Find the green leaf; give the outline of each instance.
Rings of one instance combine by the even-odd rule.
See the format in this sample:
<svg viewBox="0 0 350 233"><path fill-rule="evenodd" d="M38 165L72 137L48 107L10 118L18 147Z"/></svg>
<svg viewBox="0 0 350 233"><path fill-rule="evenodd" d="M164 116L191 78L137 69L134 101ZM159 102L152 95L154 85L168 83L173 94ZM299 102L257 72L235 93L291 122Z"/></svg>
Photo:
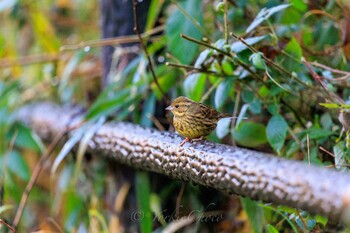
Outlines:
<svg viewBox="0 0 350 233"><path fill-rule="evenodd" d="M207 57L211 55L212 54L212 50L210 49L206 49L202 51L198 57L196 61L194 67L196 68L200 68L198 69L202 68L203 63L206 61Z"/></svg>
<svg viewBox="0 0 350 233"><path fill-rule="evenodd" d="M192 74L186 78L183 84L183 87L185 95L189 98L195 101L200 101L201 98L205 87L206 76L205 74L195 73L196 74Z"/></svg>
<svg viewBox="0 0 350 233"><path fill-rule="evenodd" d="M301 13L298 9L291 7L287 9L283 12L282 18L281 16L280 21L281 25L285 25L285 26L289 25L293 25L294 26L295 24L299 24L302 19L304 15L304 13Z"/></svg>
<svg viewBox="0 0 350 233"><path fill-rule="evenodd" d="M264 8L260 10L260 11L256 17L250 25L246 30L246 33L248 33L255 29L258 26L265 20L269 18L272 15L280 11L281 11L290 6L290 4L282 4L268 9Z"/></svg>
<svg viewBox="0 0 350 233"><path fill-rule="evenodd" d="M130 94L130 90L128 89L122 89L124 90L120 90L111 97L107 96L103 96L104 98L100 97L96 100L94 104L89 108L86 114L86 119L90 119L98 117L103 115L107 115L112 113L119 109L121 106L125 105L127 98L129 98Z"/></svg>
<svg viewBox="0 0 350 233"><path fill-rule="evenodd" d="M80 215L82 211L86 211L86 207L84 201L84 199L80 197L76 190L71 189L67 192L66 192L64 197L65 201L63 206L62 207L64 215L64 221L66 230L70 232L74 230L72 229L75 228L76 229L79 224Z"/></svg>
<svg viewBox="0 0 350 233"><path fill-rule="evenodd" d="M152 212L154 213L156 219L164 226L166 225L166 220L163 215L162 205L161 207L162 200L160 196L154 193L152 193L151 196L151 204L150 204Z"/></svg>
<svg viewBox="0 0 350 233"><path fill-rule="evenodd" d="M95 122L92 121L90 122L88 122L80 128L77 129L72 132L72 134L68 140L69 141L66 141L63 147L58 154L55 159L51 168L51 175L53 178L53 176L56 172L59 166L64 159L71 151L74 146L83 138L85 133L88 129L89 126Z"/></svg>
<svg viewBox="0 0 350 233"><path fill-rule="evenodd" d="M293 223L283 212L278 209L275 208L275 207L267 205L264 204L264 205L261 204L260 206L266 209L272 210L273 211L277 213L283 217L289 224L293 230L295 232L293 233L297 233L300 231L298 231L296 226ZM287 208L289 208L288 206Z"/></svg>
<svg viewBox="0 0 350 233"><path fill-rule="evenodd" d="M152 217L150 203L150 185L148 173L140 171L136 173L136 179L135 184L136 190L136 194L138 206L138 210L137 215L133 216L134 220L140 221L140 228L142 233L151 233L152 231Z"/></svg>
<svg viewBox="0 0 350 233"><path fill-rule="evenodd" d="M153 124L152 120L149 117L154 115L155 107L156 100L155 95L156 94L152 93L151 94L145 101L142 114L141 120L140 124L145 127L151 127Z"/></svg>
<svg viewBox="0 0 350 233"><path fill-rule="evenodd" d="M309 231L313 230L316 225L316 223L317 223L315 219L310 219L308 221L307 219L307 224L308 230L311 230Z"/></svg>
<svg viewBox="0 0 350 233"><path fill-rule="evenodd" d="M284 118L280 115L274 115L270 120L267 126L266 130L267 138L270 144L276 152L280 155L281 150L284 144L285 139L287 134L288 125Z"/></svg>
<svg viewBox="0 0 350 233"><path fill-rule="evenodd" d="M198 49L198 45L190 42L181 38L179 34L185 34L198 39L202 37L201 33L191 20L184 15L177 7L174 12L171 14L166 23L165 29L165 33L167 38L167 47L171 54L173 54L181 63L188 64L193 60L196 55ZM200 23L203 21L202 2L201 0L187 0L179 3L180 7L182 7L186 12L189 15L195 20Z"/></svg>
<svg viewBox="0 0 350 233"><path fill-rule="evenodd" d="M300 61L301 61L302 55L302 50L299 44L295 38L293 37L289 42L285 48L285 51L291 55L296 59Z"/></svg>
<svg viewBox="0 0 350 233"><path fill-rule="evenodd" d="M15 137L15 145L19 147L25 148L33 150L37 152L43 152L44 148L44 145L39 137L28 128L20 123L16 123L11 130L9 136L10 138Z"/></svg>
<svg viewBox="0 0 350 233"><path fill-rule="evenodd" d="M259 92L258 90L259 95L263 98L267 97L270 93L270 91L266 86L262 86L261 88L260 86Z"/></svg>
<svg viewBox="0 0 350 233"><path fill-rule="evenodd" d="M347 171L349 170L346 165L347 165L346 161L346 157L348 157L349 153L348 149L346 147L344 142L339 142L333 147L333 151L335 156L335 168L338 170L343 171Z"/></svg>
<svg viewBox="0 0 350 233"><path fill-rule="evenodd" d="M316 215L315 218L317 222L318 223L322 224L324 226L327 224L328 220L328 218L320 215Z"/></svg>
<svg viewBox="0 0 350 233"><path fill-rule="evenodd" d="M251 122L243 122L238 125L238 127L233 132L233 136L234 138L240 145L248 147L256 147L266 143L267 142L266 133L266 129L264 125L259 123Z"/></svg>
<svg viewBox="0 0 350 233"><path fill-rule="evenodd" d="M240 41L237 41L232 44L230 48L231 48L231 52L238 53L248 48L247 46ZM267 37L268 36L256 36L258 37L253 37L247 38L246 37L245 42L250 45L253 45L261 41Z"/></svg>
<svg viewBox="0 0 350 233"><path fill-rule="evenodd" d="M262 233L263 231L263 226L265 225L265 221L264 212L262 208L254 201L248 198L245 198L241 197L240 199L243 207L245 211L246 212L252 227L253 227L254 233Z"/></svg>
<svg viewBox="0 0 350 233"><path fill-rule="evenodd" d="M225 118L223 119L222 119L218 122L216 130L216 133L219 139L221 139L226 136L229 133L230 129L229 131L231 120L230 118Z"/></svg>
<svg viewBox="0 0 350 233"><path fill-rule="evenodd" d="M333 122L331 115L327 112L323 114L322 115L320 119L320 123L322 127L323 128L327 130L331 130L334 123Z"/></svg>
<svg viewBox="0 0 350 233"><path fill-rule="evenodd" d="M152 0L148 10L146 26L144 31L148 31L152 29L154 26L158 18L160 12L164 3L164 0Z"/></svg>
<svg viewBox="0 0 350 233"><path fill-rule="evenodd" d="M14 174L19 177L23 180L28 181L30 177L30 171L27 163L19 152L15 151L12 151L8 156L6 164L8 169Z"/></svg>
<svg viewBox="0 0 350 233"><path fill-rule="evenodd" d="M60 95L61 100L65 103L69 103L71 101L73 93L73 90L71 85L69 85L69 81L73 72L75 71L83 58L86 54L84 51L77 51L70 59L68 63L65 67L61 76L58 91Z"/></svg>
<svg viewBox="0 0 350 233"><path fill-rule="evenodd" d="M262 103L260 99L256 98L254 98L254 100L250 103L249 104L250 111L254 114L256 114L256 115L261 113L262 107Z"/></svg>
<svg viewBox="0 0 350 233"><path fill-rule="evenodd" d="M166 93L173 87L177 79L176 80L177 75L172 71L166 70L168 69L167 67L161 75L157 75L158 79L157 80L162 91ZM155 82L153 82L152 81L151 87L154 92L157 99L161 99L162 98L162 94ZM158 71L160 67L158 65L157 69ZM153 81L153 79L151 80Z"/></svg>
<svg viewBox="0 0 350 233"><path fill-rule="evenodd" d="M267 224L267 229L269 233L279 233L279 231L273 226L269 224Z"/></svg>
<svg viewBox="0 0 350 233"><path fill-rule="evenodd" d="M346 104L329 103L328 103L320 103L321 106L331 109L350 109L350 105Z"/></svg>
<svg viewBox="0 0 350 233"><path fill-rule="evenodd" d="M101 228L100 230L102 230L99 232L103 233L107 233L109 232L108 227L108 226L105 216L100 212L96 209L91 209L90 208L89 213L90 218L95 218L96 222L100 224Z"/></svg>
<svg viewBox="0 0 350 233"><path fill-rule="evenodd" d="M306 3L302 0L291 0L291 2L292 6L301 12L305 12L306 11L308 7Z"/></svg>
<svg viewBox="0 0 350 233"><path fill-rule="evenodd" d="M248 90L244 89L246 90L243 90L241 96L242 96L242 100L246 103L249 103L253 101L254 99L254 93L252 91Z"/></svg>
<svg viewBox="0 0 350 233"><path fill-rule="evenodd" d="M309 135L309 139L313 140L316 139L323 139L328 137L333 134L334 134L334 132L330 130L320 129L322 128L315 128L313 127L303 131L301 134L302 136L306 137L307 133Z"/></svg>
<svg viewBox="0 0 350 233"><path fill-rule="evenodd" d="M269 104L267 107L268 112L273 115L276 115L277 114L279 110L279 106L275 104Z"/></svg>
<svg viewBox="0 0 350 233"><path fill-rule="evenodd" d="M217 109L220 109L223 105L230 92L233 88L233 83L232 79L225 79L224 81L220 83L216 90L215 95L215 100L214 98L215 105Z"/></svg>
<svg viewBox="0 0 350 233"><path fill-rule="evenodd" d="M30 10L28 11L31 22L32 28L36 39L39 44L45 51L45 52L54 53L59 51L60 43L59 39L56 34L53 25L52 25L50 20L47 20L47 15L45 15L44 11L40 10L39 4L32 4Z"/></svg>
<svg viewBox="0 0 350 233"><path fill-rule="evenodd" d="M302 232L304 232L308 229L305 229L304 225L300 217L298 216L294 219L297 224L298 225L301 230L302 228Z"/></svg>
<svg viewBox="0 0 350 233"><path fill-rule="evenodd" d="M256 53L253 53L249 58L249 60L253 63L254 67L258 68L259 69L266 69L266 66L265 62L262 57L263 54L260 52Z"/></svg>

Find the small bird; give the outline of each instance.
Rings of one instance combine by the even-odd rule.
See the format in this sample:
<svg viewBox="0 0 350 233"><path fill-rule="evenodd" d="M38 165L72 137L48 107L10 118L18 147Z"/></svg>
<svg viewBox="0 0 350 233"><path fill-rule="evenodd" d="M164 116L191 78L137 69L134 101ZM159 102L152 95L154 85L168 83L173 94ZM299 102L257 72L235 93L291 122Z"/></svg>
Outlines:
<svg viewBox="0 0 350 233"><path fill-rule="evenodd" d="M180 145L180 147L184 145L187 142L195 140L202 140L206 136L210 134L216 127L219 120L223 118L233 117L229 114L220 113L211 107L201 103L196 102L192 100L182 96L180 96L173 101L172 104L165 109L170 111L174 114L173 123L175 130L181 135L186 138Z"/></svg>

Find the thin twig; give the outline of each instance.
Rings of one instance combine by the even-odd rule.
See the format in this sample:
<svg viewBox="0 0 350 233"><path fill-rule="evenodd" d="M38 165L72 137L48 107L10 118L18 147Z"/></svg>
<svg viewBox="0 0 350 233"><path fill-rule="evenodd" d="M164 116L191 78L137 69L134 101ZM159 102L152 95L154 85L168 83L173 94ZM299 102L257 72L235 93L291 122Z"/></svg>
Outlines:
<svg viewBox="0 0 350 233"><path fill-rule="evenodd" d="M27 200L31 190L32 190L33 186L37 179L45 163L49 157L52 153L54 149L64 135L70 131L68 129L56 135L52 142L47 149L39 161L39 162L35 167L31 177L29 181L21 198L20 204L17 210L13 223L14 228L16 228L17 227L24 210Z"/></svg>
<svg viewBox="0 0 350 233"><path fill-rule="evenodd" d="M182 198L186 184L187 183L182 182L181 188L176 200L176 208L175 219L179 219L180 215L180 211L181 203Z"/></svg>
<svg viewBox="0 0 350 233"><path fill-rule="evenodd" d="M308 232L308 228L306 223L304 219L301 215L298 209L296 209L297 214L302 223L304 228L306 232Z"/></svg>
<svg viewBox="0 0 350 233"><path fill-rule="evenodd" d="M323 64L321 64L317 62L307 62L313 66L320 67L326 70L328 70L334 73L344 74L346 75L350 74L350 72L340 70L332 68Z"/></svg>
<svg viewBox="0 0 350 233"><path fill-rule="evenodd" d="M121 44L130 43L136 43L140 41L138 36L136 35L129 35L125 36L122 36L104 39L93 40L80 42L79 44L67 45L63 45L60 49L61 51L81 49L87 47L100 47L104 46ZM164 26L159 26L151 30L145 32L141 34L141 38L145 39L151 36L164 30ZM158 37L153 37L150 39L158 39Z"/></svg>
<svg viewBox="0 0 350 233"><path fill-rule="evenodd" d="M200 73L204 73L214 75L217 77L234 77L234 75L227 75L218 73L214 71L202 69L203 68L197 68L193 66L181 64L175 63L167 62L164 64L168 66L172 66L174 67L186 69L186 70L197 71Z"/></svg>
<svg viewBox="0 0 350 233"><path fill-rule="evenodd" d="M204 101L208 99L210 94L216 89L221 82L221 80L219 79L212 85L211 86L206 93L205 92L203 96L202 94L202 97L199 102L203 103Z"/></svg>
<svg viewBox="0 0 350 233"><path fill-rule="evenodd" d="M350 73L348 74L340 77L332 78L327 77L323 76L320 76L320 78L330 81L338 82L345 81L350 78ZM337 83L333 84L336 85L336 84Z"/></svg>
<svg viewBox="0 0 350 233"><path fill-rule="evenodd" d="M34 64L41 63L51 62L59 60L60 56L60 54L59 53L56 53L52 54L46 54L30 55L17 58L9 58L1 59L0 62L0 68L4 68L16 66L22 66Z"/></svg>
<svg viewBox="0 0 350 233"><path fill-rule="evenodd" d="M312 76L320 85L324 90L329 98L333 101L338 103L339 104L345 104L344 100L343 100L338 96L329 90L327 86L323 83L320 77L311 67L307 61L303 58L302 59L303 64L304 64L307 68Z"/></svg>
<svg viewBox="0 0 350 233"><path fill-rule="evenodd" d="M231 129L234 130L235 130L236 122L236 117L237 117L240 104L241 88L238 82L238 86L234 89L236 89L236 95L234 109L232 115L233 117L231 123ZM235 137L231 137L231 139L232 145L236 146L236 142L234 138Z"/></svg>
<svg viewBox="0 0 350 233"><path fill-rule="evenodd" d="M225 43L228 44L229 37L228 28L227 12L227 0L225 0L223 1L224 5L224 29Z"/></svg>
<svg viewBox="0 0 350 233"><path fill-rule="evenodd" d="M296 77L291 73L283 67L273 61L267 57L263 54L261 54L261 56L266 62L274 67L282 73L284 73L286 74L295 80L295 81L304 86L312 89L316 89L313 86L306 83L302 81ZM258 53L259 51L252 46L247 43L243 38L238 36L231 32L230 35L241 42L250 50L254 53Z"/></svg>
<svg viewBox="0 0 350 233"><path fill-rule="evenodd" d="M264 85L265 83L265 82L261 77L251 70L249 66L230 53L215 47L209 44L196 39L183 34L180 35L180 36L185 39L200 45L202 45L208 48L210 48L232 59L246 70L255 78L262 82Z"/></svg>
<svg viewBox="0 0 350 233"><path fill-rule="evenodd" d="M212 49L229 57L232 57L232 53L231 55L230 53L220 49L216 47L202 41L196 39L192 37L188 36L184 34L180 34L181 37L185 39L195 43L198 44L199 44Z"/></svg>
<svg viewBox="0 0 350 233"><path fill-rule="evenodd" d="M337 157L335 155L321 146L319 146L319 149L324 152L333 157L333 158Z"/></svg>
<svg viewBox="0 0 350 233"><path fill-rule="evenodd" d="M5 221L1 219L0 220L0 224L2 224L6 226L6 227L10 229L11 232L16 232L16 231L15 227L11 226L10 224Z"/></svg>
<svg viewBox="0 0 350 233"><path fill-rule="evenodd" d="M193 66L181 64L176 63L166 62L165 65L170 66L176 67L178 68L182 68L188 70L194 70L199 72L212 74L219 75L220 75L220 74L214 71L206 70L199 68L197 68Z"/></svg>
<svg viewBox="0 0 350 233"><path fill-rule="evenodd" d="M134 23L134 31L137 35L141 46L144 51L149 63L149 67L151 71L154 81L162 95L164 99L168 104L169 100L166 96L164 91L161 88L154 70L153 66L152 61L145 45L139 31L138 25L137 8L137 0L133 0L133 5Z"/></svg>
<svg viewBox="0 0 350 233"><path fill-rule="evenodd" d="M158 119L151 114L148 114L145 116L151 120L158 130L162 131L166 131L166 130L163 125L162 125Z"/></svg>
<svg viewBox="0 0 350 233"><path fill-rule="evenodd" d="M4 68L8 67L19 66L31 65L33 64L51 62L59 60L61 57L63 52L71 50L75 50L84 48L88 47L92 48L93 47L100 47L104 46L139 42L138 36L132 35L130 36L123 36L105 39L94 40L79 42L81 43L70 45L63 45L60 49L61 53L46 54L30 55L12 59L10 58L0 59L0 68ZM156 33L160 32L164 30L164 26L160 26L153 29L142 34L141 35L142 38L147 38ZM150 38L151 41L159 39L159 36L154 36Z"/></svg>

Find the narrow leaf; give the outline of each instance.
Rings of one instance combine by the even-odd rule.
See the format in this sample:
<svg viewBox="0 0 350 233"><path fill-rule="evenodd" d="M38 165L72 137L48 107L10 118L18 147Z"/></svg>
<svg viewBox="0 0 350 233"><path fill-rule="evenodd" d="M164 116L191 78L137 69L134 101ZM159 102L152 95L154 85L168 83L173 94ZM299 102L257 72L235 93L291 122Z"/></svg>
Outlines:
<svg viewBox="0 0 350 233"><path fill-rule="evenodd" d="M218 138L222 139L224 137L229 133L230 129L229 130L230 126L231 120L230 118L225 118L221 120L220 120L217 125L216 132L216 133L218 137Z"/></svg>
<svg viewBox="0 0 350 233"><path fill-rule="evenodd" d="M254 29L258 26L265 20L267 19L272 15L290 6L290 4L283 4L268 9L264 8L262 9L261 10L253 21L247 29L246 32L247 33L251 32Z"/></svg>
<svg viewBox="0 0 350 233"><path fill-rule="evenodd" d="M185 34L195 38L200 39L202 35L201 33L191 20L184 15L177 7L174 12L168 18L165 28L165 34L167 38L167 45L168 49L181 63L188 64L193 60L196 55L198 49L198 45L185 40L180 37L180 34ZM203 14L201 5L203 1L197 0L187 0L185 1L181 1L179 4L186 12L189 15L200 23L203 21Z"/></svg>
<svg viewBox="0 0 350 233"><path fill-rule="evenodd" d="M206 75L204 74L197 73L191 75L186 78L183 84L184 91L186 96L191 99L195 101L200 101L202 95L205 87Z"/></svg>
<svg viewBox="0 0 350 233"><path fill-rule="evenodd" d="M266 129L264 125L259 123L251 122L243 122L238 125L238 127L234 130L233 134L234 138L240 145L248 147L256 147L261 145L267 142L266 133Z"/></svg>
<svg viewBox="0 0 350 233"><path fill-rule="evenodd" d="M287 134L288 125L284 118L280 115L274 115L270 120L267 126L266 132L267 134L267 138L270 144L277 153L280 154L282 148Z"/></svg>
<svg viewBox="0 0 350 233"><path fill-rule="evenodd" d="M247 46L240 41L236 41L238 42L234 42L231 46L231 51L235 53L238 53L248 48L247 47ZM246 43L250 45L253 45L261 41L267 37L265 36L256 36L258 37L253 37L245 39Z"/></svg>
<svg viewBox="0 0 350 233"><path fill-rule="evenodd" d="M137 172L136 175L136 193L138 205L138 211L133 213L131 217L133 218L132 221L139 221L140 223L140 228L142 233L148 233L152 232L152 219L150 203L150 185L148 173L144 172Z"/></svg>
<svg viewBox="0 0 350 233"><path fill-rule="evenodd" d="M230 92L233 88L233 83L232 79L227 79L220 83L216 90L215 95L215 105L217 109L220 109L223 105Z"/></svg>
<svg viewBox="0 0 350 233"><path fill-rule="evenodd" d="M345 166L347 165L346 160L347 153L347 149L345 146L344 142L339 142L333 147L333 151L335 156L335 166L337 170L343 171L347 171L349 169Z"/></svg>

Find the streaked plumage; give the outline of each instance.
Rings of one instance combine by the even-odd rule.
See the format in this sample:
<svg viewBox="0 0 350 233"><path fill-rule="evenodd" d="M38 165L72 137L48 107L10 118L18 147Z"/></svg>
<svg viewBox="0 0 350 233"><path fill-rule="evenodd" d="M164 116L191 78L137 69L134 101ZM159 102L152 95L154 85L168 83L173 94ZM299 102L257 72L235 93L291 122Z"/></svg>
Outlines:
<svg viewBox="0 0 350 233"><path fill-rule="evenodd" d="M210 107L204 104L196 102L185 97L181 96L176 98L170 106L165 109L170 110L174 114L173 123L174 127L178 133L187 139L180 145L183 145L187 141L191 139L195 139L207 136L215 129L219 120L223 118L231 117L231 115L221 113Z"/></svg>

